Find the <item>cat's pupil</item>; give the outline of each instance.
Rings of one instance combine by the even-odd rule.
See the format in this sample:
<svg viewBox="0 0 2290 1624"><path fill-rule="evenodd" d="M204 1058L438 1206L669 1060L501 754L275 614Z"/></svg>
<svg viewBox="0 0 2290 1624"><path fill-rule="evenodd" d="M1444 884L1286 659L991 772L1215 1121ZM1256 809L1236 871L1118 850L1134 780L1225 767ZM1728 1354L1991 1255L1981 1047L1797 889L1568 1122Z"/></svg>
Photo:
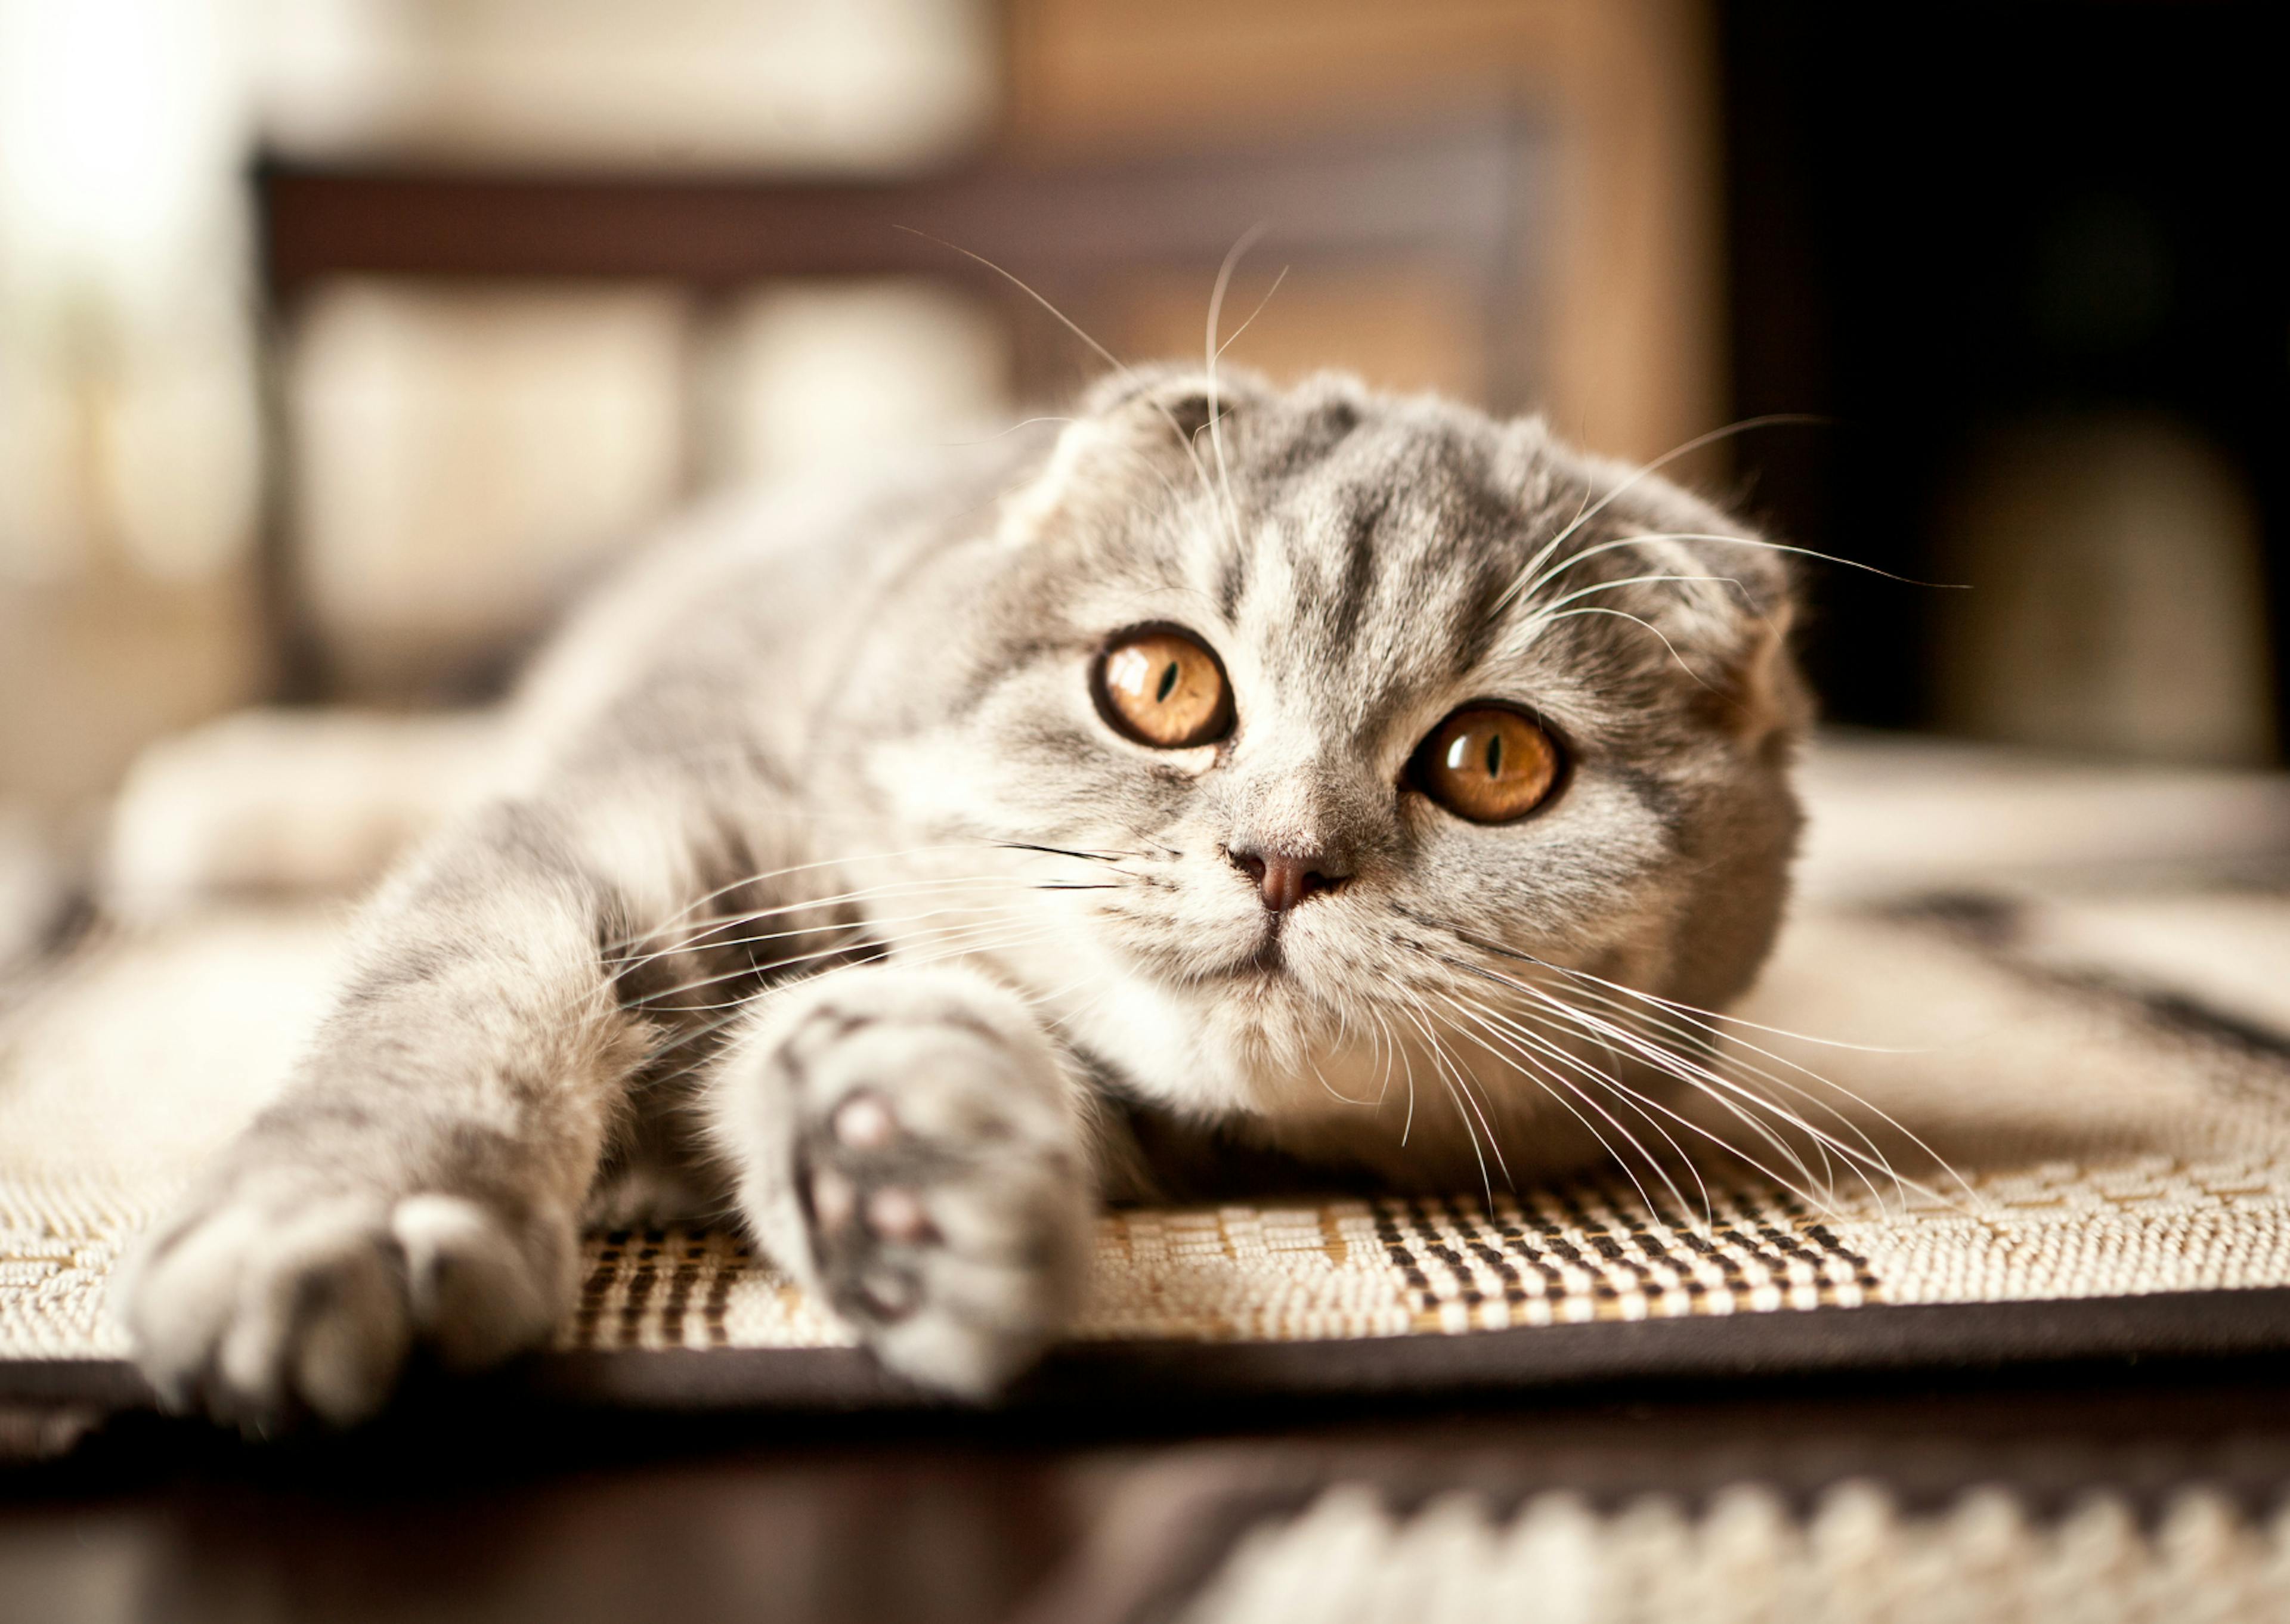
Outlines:
<svg viewBox="0 0 2290 1624"><path fill-rule="evenodd" d="M1501 733L1496 732L1490 735L1485 755L1486 773L1490 779L1499 778L1500 774L1502 745Z"/></svg>
<svg viewBox="0 0 2290 1624"><path fill-rule="evenodd" d="M1158 684L1156 694L1157 702L1166 702L1179 681L1180 670L1178 663L1173 660L1166 667Z"/></svg>

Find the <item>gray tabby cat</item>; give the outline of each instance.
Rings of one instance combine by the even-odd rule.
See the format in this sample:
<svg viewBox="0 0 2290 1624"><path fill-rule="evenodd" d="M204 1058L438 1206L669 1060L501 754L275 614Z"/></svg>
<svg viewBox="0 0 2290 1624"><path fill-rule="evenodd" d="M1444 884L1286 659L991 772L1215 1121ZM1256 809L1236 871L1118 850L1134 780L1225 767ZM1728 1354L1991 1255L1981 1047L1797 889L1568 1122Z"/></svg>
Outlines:
<svg viewBox="0 0 2290 1624"><path fill-rule="evenodd" d="M1198 1191L1278 1170L1441 1191L1549 1172L1657 1130L1688 1074L1648 1037L1675 1005L1720 1007L1754 976L1776 927L1798 819L1788 774L1806 707L1785 647L1790 585L1775 550L1659 477L1566 451L1543 428L1323 376L1292 390L1168 370L1112 380L1061 429L1026 428L886 490L703 514L577 619L528 684L519 731L531 753L496 801L408 862L365 914L360 964L291 1084L146 1247L124 1301L143 1368L169 1399L250 1425L372 1413L418 1347L450 1368L480 1368L546 1339L570 1300L582 1222L730 1212L896 1372L955 1394L989 1395L1026 1365L1077 1312L1100 1201Z"/></svg>

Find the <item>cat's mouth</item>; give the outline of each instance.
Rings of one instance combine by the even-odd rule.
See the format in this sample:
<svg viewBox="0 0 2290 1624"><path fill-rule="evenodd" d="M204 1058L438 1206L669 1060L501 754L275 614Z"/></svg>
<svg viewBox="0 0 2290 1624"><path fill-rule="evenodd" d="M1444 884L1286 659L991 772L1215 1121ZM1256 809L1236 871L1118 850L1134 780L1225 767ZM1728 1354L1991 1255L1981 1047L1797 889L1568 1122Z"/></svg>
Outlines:
<svg viewBox="0 0 2290 1624"><path fill-rule="evenodd" d="M1260 945L1234 966L1231 972L1235 977L1245 979L1283 977L1290 973L1279 932L1276 929L1268 931Z"/></svg>
<svg viewBox="0 0 2290 1624"><path fill-rule="evenodd" d="M1267 917L1262 933L1253 948L1230 962L1225 972L1231 980L1243 986L1268 987L1279 983L1293 984L1299 978L1286 939L1290 933L1283 928L1285 921L1277 915Z"/></svg>

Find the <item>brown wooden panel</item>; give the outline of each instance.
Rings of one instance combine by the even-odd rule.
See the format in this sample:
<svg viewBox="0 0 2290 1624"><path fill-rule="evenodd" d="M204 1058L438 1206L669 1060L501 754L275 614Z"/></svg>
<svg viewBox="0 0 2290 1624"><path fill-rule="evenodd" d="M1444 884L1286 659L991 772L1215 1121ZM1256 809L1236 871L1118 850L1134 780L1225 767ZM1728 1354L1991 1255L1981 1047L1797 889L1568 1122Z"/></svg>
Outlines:
<svg viewBox="0 0 2290 1624"><path fill-rule="evenodd" d="M733 179L564 178L265 166L258 174L268 285L282 295L324 276L355 273L485 277L646 276L719 286L767 276L914 271L973 276L979 269L934 236L1017 271L1074 272L1176 260L1216 260L1253 225L1268 225L1267 252L1345 257L1433 251L1469 264L1490 266L1508 254L1530 196L1533 132L1512 120L1484 120L1466 126L1342 145L1055 168L996 159L934 178L868 185Z"/></svg>

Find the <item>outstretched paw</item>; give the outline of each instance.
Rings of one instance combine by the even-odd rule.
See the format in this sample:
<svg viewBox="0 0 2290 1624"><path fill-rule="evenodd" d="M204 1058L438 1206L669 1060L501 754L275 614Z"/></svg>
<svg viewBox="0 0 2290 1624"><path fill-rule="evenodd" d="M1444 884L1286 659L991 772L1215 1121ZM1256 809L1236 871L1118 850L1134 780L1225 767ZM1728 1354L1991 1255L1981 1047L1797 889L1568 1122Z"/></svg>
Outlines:
<svg viewBox="0 0 2290 1624"><path fill-rule="evenodd" d="M924 1384L976 1397L998 1390L1071 1321L1087 1270L1093 1205L1069 1086L1048 1043L1010 995L963 972L885 968L826 977L804 1008L774 1023L774 1040L763 1046L765 1086L796 1105L788 1180L811 1282L889 1366Z"/></svg>
<svg viewBox="0 0 2290 1624"><path fill-rule="evenodd" d="M248 1172L218 1184L148 1242L124 1280L123 1317L135 1341L137 1359L164 1404L264 1432L309 1414L345 1426L369 1417L388 1399L414 1345L427 1345L449 1369L482 1369L547 1336L570 1289L570 1226L546 1222L514 1223L471 1198L433 1192L391 1197L284 1168Z"/></svg>

